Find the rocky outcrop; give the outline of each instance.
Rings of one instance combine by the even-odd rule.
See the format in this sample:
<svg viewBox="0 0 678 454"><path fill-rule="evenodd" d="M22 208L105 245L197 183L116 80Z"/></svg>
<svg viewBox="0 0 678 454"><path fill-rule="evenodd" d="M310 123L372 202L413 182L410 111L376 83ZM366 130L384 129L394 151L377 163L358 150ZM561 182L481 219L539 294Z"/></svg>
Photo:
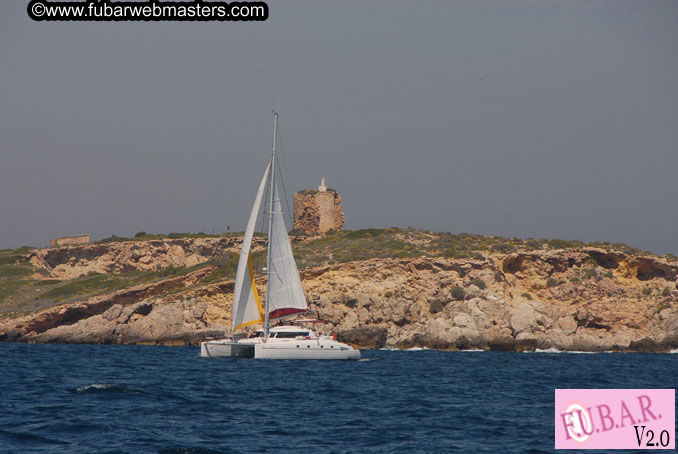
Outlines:
<svg viewBox="0 0 678 454"><path fill-rule="evenodd" d="M517 351L554 348L564 350L603 351L667 351L678 347L678 291L675 286L678 266L655 257L637 257L619 253L609 253L592 247L577 250L545 251L512 254L483 261L465 261L427 258L395 260L383 259L337 265L306 272L304 283L315 311L331 323L332 328L352 330L376 326L387 330L386 346L401 348L424 347L443 349L483 349ZM456 286L465 289L462 299L451 290Z"/></svg>
<svg viewBox="0 0 678 454"><path fill-rule="evenodd" d="M209 336L223 336L225 327L206 321L207 303L191 299L185 299L180 292L176 298L167 297L167 292L179 290L198 281L214 268L205 268L184 276L138 286L108 295L93 298L81 302L57 306L32 315L0 322L0 341L66 343L177 344L194 344Z"/></svg>
<svg viewBox="0 0 678 454"><path fill-rule="evenodd" d="M340 339L359 346L371 348L391 347L398 348L425 347L450 350L478 349L508 351L547 349L594 351L666 351L678 348L678 263L651 256L637 256L594 248L502 254L471 260L426 257L394 259L375 259L330 265L302 271L302 279L312 313L328 322L327 331L337 333ZM55 307L33 315L0 323L0 340L35 342L149 343L194 344L208 336L220 335L230 324L233 284L230 279L211 285L200 285L198 275L188 275L72 304ZM209 273L208 268L194 273Z"/></svg>
<svg viewBox="0 0 678 454"><path fill-rule="evenodd" d="M237 253L241 247L242 237L169 239L144 241L131 241L33 250L27 258L36 268L46 269L52 278L71 279L93 272L97 273L116 274L135 270L148 271L155 271L172 266L194 266L222 256L230 252ZM264 245L255 238L254 248L257 250Z"/></svg>
<svg viewBox="0 0 678 454"><path fill-rule="evenodd" d="M82 319L74 324L57 326L43 332L30 335L24 340L31 342L70 343L127 344L195 345L209 336L223 337L225 333L223 327L210 326L204 319L207 303L191 300L183 301L160 304L145 301L125 306L116 303L103 313Z"/></svg>
<svg viewBox="0 0 678 454"><path fill-rule="evenodd" d="M386 346L387 335L387 331L384 327L370 326L369 327L357 328L338 332L338 339L339 341L365 348L380 348Z"/></svg>

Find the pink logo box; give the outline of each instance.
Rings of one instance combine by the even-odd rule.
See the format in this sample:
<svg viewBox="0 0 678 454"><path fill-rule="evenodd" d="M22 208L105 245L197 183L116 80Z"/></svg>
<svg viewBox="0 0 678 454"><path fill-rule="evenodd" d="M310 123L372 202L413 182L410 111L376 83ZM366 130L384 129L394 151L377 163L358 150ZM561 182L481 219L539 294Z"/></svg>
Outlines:
<svg viewBox="0 0 678 454"><path fill-rule="evenodd" d="M675 449L675 389L555 389L555 449Z"/></svg>

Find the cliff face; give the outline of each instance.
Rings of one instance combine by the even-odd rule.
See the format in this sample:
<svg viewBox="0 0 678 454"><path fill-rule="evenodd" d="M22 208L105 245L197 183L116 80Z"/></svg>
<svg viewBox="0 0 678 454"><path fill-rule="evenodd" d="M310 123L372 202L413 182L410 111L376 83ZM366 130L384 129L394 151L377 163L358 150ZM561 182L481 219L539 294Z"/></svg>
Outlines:
<svg viewBox="0 0 678 454"><path fill-rule="evenodd" d="M477 259L431 258L373 259L336 264L302 270L302 280L313 314L330 322L328 329L339 333L342 339L360 346L408 348L527 350L555 348L563 350L603 351L615 350L665 351L678 348L678 264L653 256L639 256L584 247L584 248L497 254ZM0 321L0 341L194 344L208 336L222 336L229 326L232 301L232 277L206 285L203 279L215 271L215 267L206 267L182 276L142 285L71 304L58 306L22 318ZM142 262L127 253L135 250L124 243L98 255L117 254L128 262L116 262L112 269L121 269ZM186 260L202 260L210 254L194 241L191 246L182 245L183 251L195 247ZM218 239L220 247L238 248L237 239ZM88 269L77 259L72 269ZM148 252L158 247L164 250L166 246L148 245ZM182 254L169 254L175 260Z"/></svg>
<svg viewBox="0 0 678 454"><path fill-rule="evenodd" d="M26 257L36 268L46 270L52 278L63 279L71 279L90 273L117 274L136 270L143 271L156 271L169 267L189 267L204 263L230 252L239 252L243 240L239 237L228 238L205 238L169 239L146 241L132 241L43 249L36 249ZM255 237L254 250L260 249L264 242L258 243Z"/></svg>
<svg viewBox="0 0 678 454"><path fill-rule="evenodd" d="M384 345L402 348L415 346L448 349L474 348L508 350L558 349L591 351L666 350L678 347L678 292L676 282L678 267L650 258L640 258L593 249L571 251L523 253L510 254L500 261L461 261L440 259L377 260L329 267L306 274L306 289L320 315L333 322L337 331L350 330L359 336L364 328L379 328L386 333Z"/></svg>

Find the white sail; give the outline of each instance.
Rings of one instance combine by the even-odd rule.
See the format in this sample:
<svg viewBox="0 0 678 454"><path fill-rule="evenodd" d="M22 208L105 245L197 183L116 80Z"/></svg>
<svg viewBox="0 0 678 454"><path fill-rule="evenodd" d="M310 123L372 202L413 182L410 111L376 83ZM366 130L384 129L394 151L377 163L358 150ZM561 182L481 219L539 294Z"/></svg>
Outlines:
<svg viewBox="0 0 678 454"><path fill-rule="evenodd" d="M264 313L255 284L254 275L251 264L250 251L253 234L261 204L270 168L270 160L259 187L255 200L246 228L239 259L236 275L232 316L232 333L243 327L258 323L263 323L264 319Z"/></svg>
<svg viewBox="0 0 678 454"><path fill-rule="evenodd" d="M273 192L272 218L271 235L269 239L270 259L267 291L270 292L269 299L269 316L271 320L301 312L305 312L308 308L292 251L283 215L282 207L276 185L274 185Z"/></svg>

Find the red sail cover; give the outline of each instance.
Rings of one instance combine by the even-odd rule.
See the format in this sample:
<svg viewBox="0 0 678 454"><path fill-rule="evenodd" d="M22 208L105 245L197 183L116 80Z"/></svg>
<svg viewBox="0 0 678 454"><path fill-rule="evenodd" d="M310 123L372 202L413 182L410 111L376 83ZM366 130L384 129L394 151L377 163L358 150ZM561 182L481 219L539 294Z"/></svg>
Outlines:
<svg viewBox="0 0 678 454"><path fill-rule="evenodd" d="M281 308L283 309L278 309L269 313L270 320L273 320L286 317L297 314L307 312L307 309L287 308Z"/></svg>

